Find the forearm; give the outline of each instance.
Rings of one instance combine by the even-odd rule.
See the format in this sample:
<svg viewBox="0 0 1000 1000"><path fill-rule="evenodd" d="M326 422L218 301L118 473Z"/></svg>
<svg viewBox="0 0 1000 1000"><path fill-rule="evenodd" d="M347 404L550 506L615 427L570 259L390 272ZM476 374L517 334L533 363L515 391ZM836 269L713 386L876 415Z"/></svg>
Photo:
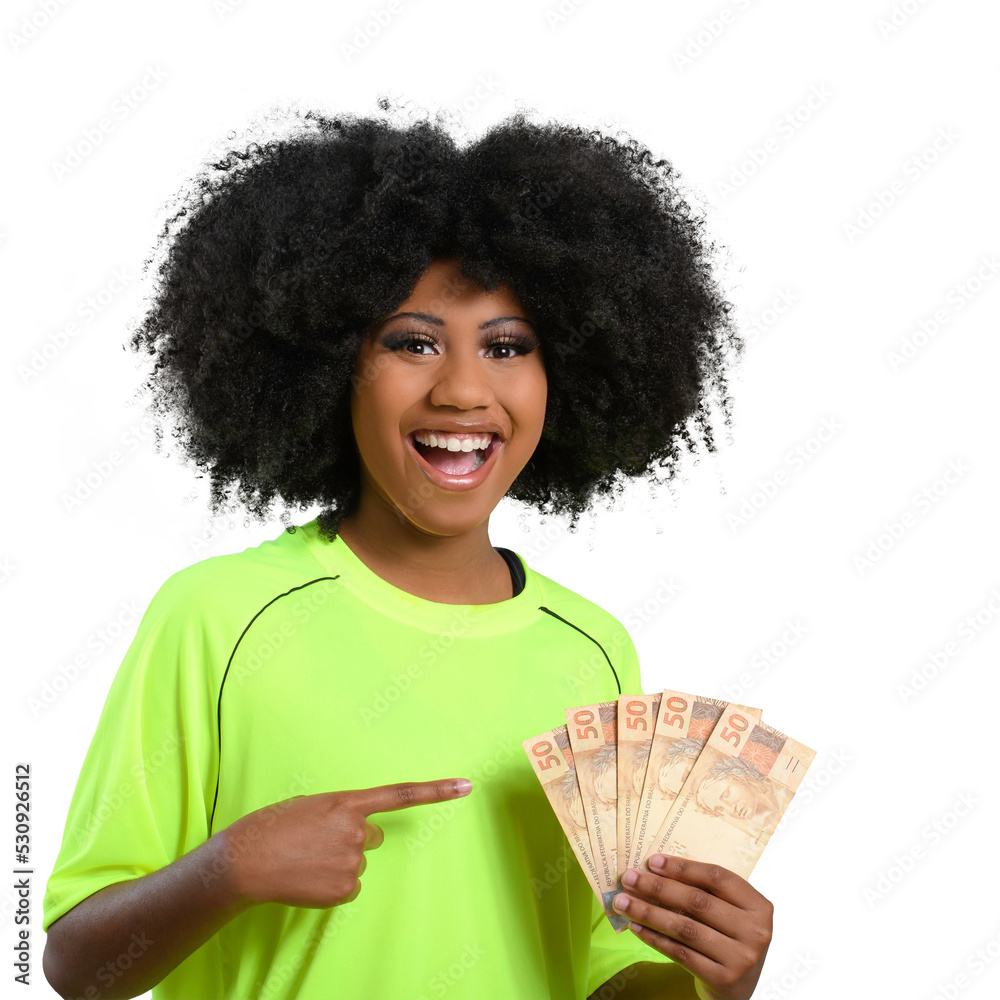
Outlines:
<svg viewBox="0 0 1000 1000"><path fill-rule="evenodd" d="M620 990L614 993L614 1000L701 1000L695 989L695 981L692 975L680 965L675 963L649 962L638 962L622 971L626 981ZM588 1000L604 997L602 985Z"/></svg>
<svg viewBox="0 0 1000 1000"><path fill-rule="evenodd" d="M103 1000L127 1000L148 991L232 918L252 904L237 894L224 830L164 868L141 877L110 885L88 897L50 926L43 955L43 972L50 985L65 999L100 995Z"/></svg>

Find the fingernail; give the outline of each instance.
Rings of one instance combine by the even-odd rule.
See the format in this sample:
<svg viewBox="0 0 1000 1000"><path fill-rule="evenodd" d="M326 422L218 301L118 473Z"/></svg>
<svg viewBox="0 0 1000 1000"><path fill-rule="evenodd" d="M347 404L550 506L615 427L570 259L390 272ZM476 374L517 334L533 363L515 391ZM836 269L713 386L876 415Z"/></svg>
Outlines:
<svg viewBox="0 0 1000 1000"><path fill-rule="evenodd" d="M468 794L471 790L472 786L472 782L468 779L457 779L454 786L459 796Z"/></svg>
<svg viewBox="0 0 1000 1000"><path fill-rule="evenodd" d="M641 930L641 925L631 920L628 924L628 928L634 932Z"/></svg>
<svg viewBox="0 0 1000 1000"><path fill-rule="evenodd" d="M634 870L629 870L622 876L621 880L624 885L632 886L636 883L637 877L637 872Z"/></svg>
<svg viewBox="0 0 1000 1000"><path fill-rule="evenodd" d="M663 868L665 864L665 858L659 854L652 855L649 860L649 866L652 868Z"/></svg>
<svg viewBox="0 0 1000 1000"><path fill-rule="evenodd" d="M614 908L620 911L625 910L630 902L629 897L623 894L618 894L613 901Z"/></svg>

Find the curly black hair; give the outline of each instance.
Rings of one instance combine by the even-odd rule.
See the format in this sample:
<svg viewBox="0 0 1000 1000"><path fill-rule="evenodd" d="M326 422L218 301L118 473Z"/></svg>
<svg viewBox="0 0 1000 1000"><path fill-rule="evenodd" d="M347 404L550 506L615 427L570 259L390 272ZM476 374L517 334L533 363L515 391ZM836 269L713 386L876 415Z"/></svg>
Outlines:
<svg viewBox="0 0 1000 1000"><path fill-rule="evenodd" d="M507 495L544 513L571 514L570 531L594 498L620 490L622 477L639 477L663 467L672 480L681 444L715 451L708 403L716 397L731 428L725 365L745 348L711 269L714 246L703 237L704 223L677 191L675 168L640 144L570 125L533 123L519 111L460 148L438 116L394 124L386 118L292 112L293 126L284 137L232 150L196 175L157 239L163 255L152 305L131 337L131 347L157 357L144 387L152 396L151 412L177 420L175 434L189 460L210 476L213 514L233 495L258 520L267 520L275 497L302 510L320 503L319 528L330 540L359 500L360 464L349 412L356 354L367 333L405 300L428 265L439 259L457 260L465 277L490 292L505 284L531 316L542 343L549 389L540 443Z"/></svg>

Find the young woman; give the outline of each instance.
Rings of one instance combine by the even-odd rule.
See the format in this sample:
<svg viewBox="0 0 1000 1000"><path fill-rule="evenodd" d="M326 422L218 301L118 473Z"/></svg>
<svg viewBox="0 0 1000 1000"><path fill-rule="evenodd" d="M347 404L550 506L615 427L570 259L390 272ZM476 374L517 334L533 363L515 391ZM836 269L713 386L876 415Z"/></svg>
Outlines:
<svg viewBox="0 0 1000 1000"><path fill-rule="evenodd" d="M771 905L743 879L718 867L670 858L659 871L641 871L618 907L632 918L631 931L616 936L581 872L521 749L521 740L551 726L567 707L641 691L638 657L627 631L612 615L489 541L489 516L504 495L573 519L625 477L673 467L680 445L712 444L707 403L724 396L727 351L740 345L709 269L700 224L672 187L670 165L641 147L568 126L532 124L518 114L461 150L438 122L395 127L382 120L307 115L297 135L230 155L200 178L168 228L156 302L132 342L156 356L150 383L157 412L176 417L185 453L211 477L213 511L232 493L260 519L276 499L321 514L254 548L202 560L173 574L153 597L113 683L72 799L61 849L44 898L45 976L63 997L133 997L152 987L155 1000L394 998L750 997L771 936Z"/></svg>

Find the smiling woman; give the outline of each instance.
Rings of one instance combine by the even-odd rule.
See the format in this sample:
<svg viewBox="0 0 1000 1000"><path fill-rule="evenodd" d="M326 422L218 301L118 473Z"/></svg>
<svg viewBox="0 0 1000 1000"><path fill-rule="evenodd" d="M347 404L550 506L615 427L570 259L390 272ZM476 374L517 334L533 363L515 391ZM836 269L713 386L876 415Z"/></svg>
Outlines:
<svg viewBox="0 0 1000 1000"><path fill-rule="evenodd" d="M196 562L171 576L153 597L112 685L79 778L44 904L45 975L62 996L134 996L151 986L155 1000L324 1000L328 997L585 998L627 968L633 994L692 996L694 968L674 963L661 908L647 931L616 935L581 870L566 861L567 841L519 747L526 735L543 730L569 706L642 692L637 653L626 628L608 612L490 541L489 518L504 496L573 520L626 477L674 473L680 446L713 448L709 404L718 401L729 421L725 366L741 345L712 276L699 221L676 191L670 164L641 147L573 126L532 124L518 114L461 150L440 125L309 114L291 137L231 152L198 179L164 233L157 296L131 344L156 358L148 383L155 413L175 419L182 452L211 479L213 510L236 501L264 520L275 500L320 514L257 546ZM140 931L150 946L126 968L116 963ZM758 902L751 887L726 884L729 899ZM166 745L177 749L150 768L147 754ZM628 912L639 920L653 907L637 899ZM361 891L367 852L379 848Z"/></svg>
<svg viewBox="0 0 1000 1000"><path fill-rule="evenodd" d="M543 429L547 394L545 371L538 339L522 307L505 288L488 294L464 278L454 261L437 261L428 268L398 312L376 325L359 350L355 373L373 368L379 374L371 380L355 379L351 405L353 430L361 465L361 488L357 509L341 522L339 533L365 562L396 586L428 599L456 603L490 603L510 596L505 563L489 542L488 518L535 451Z"/></svg>

